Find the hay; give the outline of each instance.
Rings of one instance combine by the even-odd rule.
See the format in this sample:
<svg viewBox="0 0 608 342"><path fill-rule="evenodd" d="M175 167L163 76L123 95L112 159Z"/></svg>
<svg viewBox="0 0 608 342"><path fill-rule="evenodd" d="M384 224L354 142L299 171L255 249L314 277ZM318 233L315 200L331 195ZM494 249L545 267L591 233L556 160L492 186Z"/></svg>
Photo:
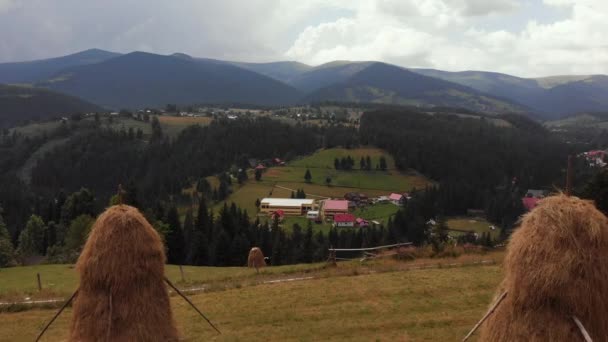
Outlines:
<svg viewBox="0 0 608 342"><path fill-rule="evenodd" d="M505 299L483 325L480 334L480 341L585 341L571 316L577 316L595 341L608 341L608 326L605 316L608 311L608 240L608 220L591 202L563 195L557 195L542 200L537 208L525 216L519 229L514 233L510 242L504 264L505 277L499 288L498 293L508 292Z"/></svg>
<svg viewBox="0 0 608 342"><path fill-rule="evenodd" d="M264 256L260 248L256 247L254 247L250 250L248 258L248 267L253 267L257 268L266 267L266 264Z"/></svg>
<svg viewBox="0 0 608 342"><path fill-rule="evenodd" d="M71 325L70 341L176 341L178 336L172 316L167 288L164 282L164 267L165 259L164 248L159 236L137 209L124 205L118 205L110 208L98 217L76 265L80 278L80 289L73 305L73 313Z"/></svg>

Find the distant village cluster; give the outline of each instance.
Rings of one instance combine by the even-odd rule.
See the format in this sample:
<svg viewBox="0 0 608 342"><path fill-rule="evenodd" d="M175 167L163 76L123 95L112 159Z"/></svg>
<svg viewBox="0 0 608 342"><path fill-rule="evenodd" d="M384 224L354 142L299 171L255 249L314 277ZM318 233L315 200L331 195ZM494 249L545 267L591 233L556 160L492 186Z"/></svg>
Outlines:
<svg viewBox="0 0 608 342"><path fill-rule="evenodd" d="M409 194L405 193L392 193L389 195L370 198L365 193L350 192L345 194L343 199L325 199L319 200L304 198L305 199L291 198L265 198L260 201L260 212L280 221L286 216L302 216L316 223L327 222L338 228L350 228L357 227L364 228L372 226L378 226L382 223L375 221L369 221L360 217L356 217L351 211L356 208L381 203L391 203L400 207L409 198Z"/></svg>

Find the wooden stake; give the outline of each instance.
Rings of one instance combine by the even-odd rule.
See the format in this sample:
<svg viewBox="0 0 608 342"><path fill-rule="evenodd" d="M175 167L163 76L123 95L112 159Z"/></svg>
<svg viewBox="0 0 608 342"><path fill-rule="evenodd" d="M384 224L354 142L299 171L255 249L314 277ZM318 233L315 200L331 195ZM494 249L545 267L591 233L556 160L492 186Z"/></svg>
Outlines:
<svg viewBox="0 0 608 342"><path fill-rule="evenodd" d="M183 282L185 282L185 279L183 269L181 264L180 263L179 268L181 276L182 283Z"/></svg>
<svg viewBox="0 0 608 342"><path fill-rule="evenodd" d="M590 336L583 325L580 321L576 316L572 316L572 318L579 329L586 342L593 342L592 338Z"/></svg>
<svg viewBox="0 0 608 342"><path fill-rule="evenodd" d="M42 289L41 281L41 277L39 273L37 273L37 282L39 291L43 290Z"/></svg>
<svg viewBox="0 0 608 342"><path fill-rule="evenodd" d="M199 315L203 317L209 324L212 328L216 330L219 334L221 334L220 330L214 326L212 322L191 302L177 287L173 285L169 279L165 277L165 282L179 295L199 313Z"/></svg>
<svg viewBox="0 0 608 342"><path fill-rule="evenodd" d="M55 315L43 329L37 337L35 341L38 342L50 326L63 311L72 301L77 294L79 290L78 288L71 296L63 305L60 309Z"/></svg>
<svg viewBox="0 0 608 342"><path fill-rule="evenodd" d="M503 301L507 294L507 292L504 292L497 300L483 317L473 328L465 337L462 341L464 342L470 338L473 334L481 325L495 310L502 301Z"/></svg>
<svg viewBox="0 0 608 342"><path fill-rule="evenodd" d="M573 167L573 156L569 154L568 159L567 173L566 180L566 196L570 196L571 195L572 187Z"/></svg>

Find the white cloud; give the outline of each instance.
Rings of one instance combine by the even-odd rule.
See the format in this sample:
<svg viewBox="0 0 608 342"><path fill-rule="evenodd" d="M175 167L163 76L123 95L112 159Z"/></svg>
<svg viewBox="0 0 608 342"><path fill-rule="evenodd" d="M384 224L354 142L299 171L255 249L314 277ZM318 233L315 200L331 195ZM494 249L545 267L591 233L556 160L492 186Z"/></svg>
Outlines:
<svg viewBox="0 0 608 342"><path fill-rule="evenodd" d="M541 23L532 16L526 26L519 30L497 29L491 30L478 27L477 16L484 15L499 20L504 13L518 10L519 6L515 1L474 1L456 0L392 1L378 1L373 11L358 12L351 18L341 18L335 21L306 28L285 53L287 57L315 64L337 59L365 60L378 59L410 67L429 67L451 70L489 70L530 77L557 74L584 73L608 73L608 35L603 34L608 30L608 2L601 0L545 0L545 5L571 8L570 17L553 22Z"/></svg>
<svg viewBox="0 0 608 342"><path fill-rule="evenodd" d="M288 59L317 64L335 60L379 60L410 67L429 67L451 70L489 70L525 76L577 73L608 73L608 11L608 1L602 0L313 0L303 1L281 0L233 0L211 1L185 0L176 1L154 0L123 0L86 1L75 0L0 0L0 61L23 60L56 56L94 47L123 52L142 50L164 54L184 52L195 56L250 61L264 61ZM559 17L546 16L551 11L560 13Z"/></svg>

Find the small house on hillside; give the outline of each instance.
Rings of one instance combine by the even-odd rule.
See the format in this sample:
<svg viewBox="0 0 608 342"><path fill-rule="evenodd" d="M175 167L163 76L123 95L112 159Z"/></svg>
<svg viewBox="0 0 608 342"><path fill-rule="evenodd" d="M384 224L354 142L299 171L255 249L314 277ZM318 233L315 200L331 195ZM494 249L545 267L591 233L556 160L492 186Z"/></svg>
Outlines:
<svg viewBox="0 0 608 342"><path fill-rule="evenodd" d="M390 202L396 205L400 205L403 204L403 200L404 198L402 194L395 193L391 193L388 198Z"/></svg>
<svg viewBox="0 0 608 342"><path fill-rule="evenodd" d="M262 164L258 164L255 168L255 170L259 170L264 171L266 170L266 167Z"/></svg>
<svg viewBox="0 0 608 342"><path fill-rule="evenodd" d="M350 214L336 214L334 217L334 226L337 227L354 227L355 223L356 220L354 215Z"/></svg>
<svg viewBox="0 0 608 342"><path fill-rule="evenodd" d="M323 204L322 211L324 219L331 218L338 214L344 214L348 213L349 207L349 202L346 200L326 200Z"/></svg>
<svg viewBox="0 0 608 342"><path fill-rule="evenodd" d="M358 227L364 228L369 227L369 221L366 220L362 218L357 218L355 221Z"/></svg>

